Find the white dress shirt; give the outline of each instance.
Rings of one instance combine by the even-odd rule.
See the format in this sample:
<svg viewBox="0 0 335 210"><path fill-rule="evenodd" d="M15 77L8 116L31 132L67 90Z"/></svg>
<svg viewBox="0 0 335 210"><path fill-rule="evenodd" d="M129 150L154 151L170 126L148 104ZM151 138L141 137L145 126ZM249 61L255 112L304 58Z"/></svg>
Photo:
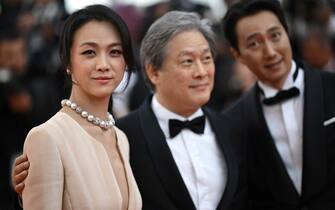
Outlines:
<svg viewBox="0 0 335 210"><path fill-rule="evenodd" d="M151 105L153 110L153 111L157 118L160 126L166 138L167 143L181 175L195 206L197 210L213 210L217 208L224 191L227 179L227 172L226 163L220 147L217 142L213 131L209 123L208 119L206 119L204 133L202 134L197 134L188 129L184 129L177 135L173 138L170 138L169 131L169 119L186 120L191 120L204 114L200 108L193 114L190 117L186 118L170 111L161 105L154 95Z"/></svg>
<svg viewBox="0 0 335 210"><path fill-rule="evenodd" d="M293 79L293 75L296 68L296 63L292 60L292 66L288 76L282 88L284 90L288 89L294 86L298 88L300 92L299 96L277 104L268 106L263 104L262 106L267 125L274 140L277 149L281 157L289 175L298 193L301 193L303 150L302 128L303 120L303 106L304 84L304 72L302 69L298 69L299 72L295 81ZM270 87L262 82L258 81L258 84L264 92L264 96L261 94L261 100L265 97L273 97L279 90Z"/></svg>

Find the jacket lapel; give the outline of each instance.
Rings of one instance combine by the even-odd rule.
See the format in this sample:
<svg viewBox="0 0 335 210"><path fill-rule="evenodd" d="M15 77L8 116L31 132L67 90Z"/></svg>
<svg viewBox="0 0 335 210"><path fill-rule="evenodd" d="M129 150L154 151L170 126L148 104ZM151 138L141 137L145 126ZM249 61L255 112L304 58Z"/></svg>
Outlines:
<svg viewBox="0 0 335 210"><path fill-rule="evenodd" d="M139 111L141 128L142 128L146 143L147 143L150 154L152 156L152 160L158 175L161 180L162 184L177 208L178 209L195 210L195 207L181 176L172 155L167 143L165 137L151 108L150 101L151 103L151 98L142 105Z"/></svg>
<svg viewBox="0 0 335 210"><path fill-rule="evenodd" d="M203 110L205 114L208 118L211 126L215 134L217 140L225 159L227 166L227 181L225 189L218 206L217 209L227 209L232 201L234 194L237 188L238 180L238 169L236 159L232 150L229 137L229 133L222 119L217 116L217 115L208 109L204 108Z"/></svg>
<svg viewBox="0 0 335 210"><path fill-rule="evenodd" d="M305 68L305 80L304 103L303 135L303 168L302 191L302 198L308 200L314 194L319 192L326 181L327 166L326 165L326 152L325 131L323 126L324 114L324 103L321 76L318 72Z"/></svg>
<svg viewBox="0 0 335 210"><path fill-rule="evenodd" d="M256 84L247 96L246 101L244 108L244 111L248 117L247 121L249 124L248 128L248 132L252 138L248 140L249 144L248 154L251 159L256 157L256 161L253 161L253 163L260 162L258 163L264 166L268 186L272 186L274 196L276 196L278 200L282 200L286 202L294 203L299 200L299 195L294 186L293 182L289 176L285 166L277 149L273 138L266 123L266 122L259 98L259 93ZM258 173L264 173L261 171L254 171L253 172L254 168L249 168L253 174Z"/></svg>

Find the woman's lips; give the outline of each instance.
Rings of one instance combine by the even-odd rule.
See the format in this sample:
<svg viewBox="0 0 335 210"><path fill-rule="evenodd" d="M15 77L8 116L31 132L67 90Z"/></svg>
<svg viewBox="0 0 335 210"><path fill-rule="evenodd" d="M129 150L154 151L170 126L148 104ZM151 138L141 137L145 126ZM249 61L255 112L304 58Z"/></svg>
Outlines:
<svg viewBox="0 0 335 210"><path fill-rule="evenodd" d="M92 78L97 81L101 84L106 84L113 78L111 77L101 76L103 77L98 77Z"/></svg>

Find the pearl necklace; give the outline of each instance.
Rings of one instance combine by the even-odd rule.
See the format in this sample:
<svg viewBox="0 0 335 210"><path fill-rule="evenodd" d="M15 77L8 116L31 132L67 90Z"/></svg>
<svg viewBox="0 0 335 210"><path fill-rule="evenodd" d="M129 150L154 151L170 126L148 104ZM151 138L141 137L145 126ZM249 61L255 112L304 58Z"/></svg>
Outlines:
<svg viewBox="0 0 335 210"><path fill-rule="evenodd" d="M106 130L107 129L112 128L112 126L116 124L115 123L113 116L108 112L107 111L108 119L106 120L101 120L100 118L96 117L93 115L84 110L75 103L71 101L68 99L63 99L61 102L62 107L66 106L70 108L79 114L89 122Z"/></svg>

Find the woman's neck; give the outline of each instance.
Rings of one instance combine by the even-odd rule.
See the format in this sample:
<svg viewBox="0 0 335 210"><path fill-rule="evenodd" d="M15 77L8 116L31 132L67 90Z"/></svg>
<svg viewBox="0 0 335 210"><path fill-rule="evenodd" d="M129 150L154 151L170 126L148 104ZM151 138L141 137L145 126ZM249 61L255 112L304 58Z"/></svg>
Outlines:
<svg viewBox="0 0 335 210"><path fill-rule="evenodd" d="M87 96L87 95L78 94L74 92L72 92L70 98L68 99L75 103L82 108L82 109L95 116L98 117L103 120L106 120L108 116L107 115L108 110L109 102L110 97L100 98Z"/></svg>

